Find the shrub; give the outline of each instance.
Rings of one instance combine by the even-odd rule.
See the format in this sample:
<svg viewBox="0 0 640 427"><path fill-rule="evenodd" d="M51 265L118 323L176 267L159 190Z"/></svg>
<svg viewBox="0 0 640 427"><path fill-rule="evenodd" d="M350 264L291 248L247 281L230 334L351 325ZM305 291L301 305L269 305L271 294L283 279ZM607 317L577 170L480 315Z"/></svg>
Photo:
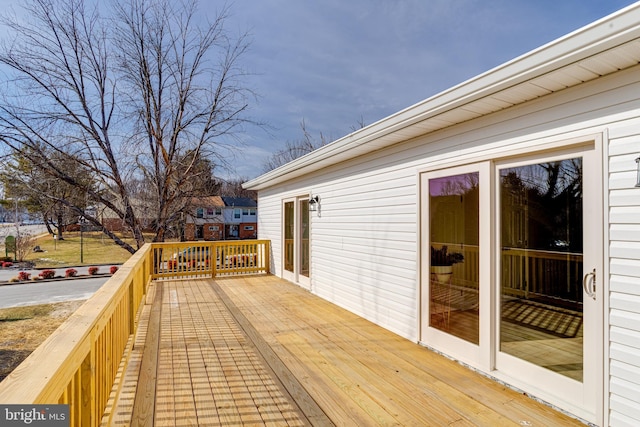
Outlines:
<svg viewBox="0 0 640 427"><path fill-rule="evenodd" d="M110 273L111 275L115 274L118 270L118 266L111 266L110 269Z"/></svg>
<svg viewBox="0 0 640 427"><path fill-rule="evenodd" d="M12 264L14 263L7 261L3 261L2 264L2 268L8 268L14 265Z"/></svg>
<svg viewBox="0 0 640 427"><path fill-rule="evenodd" d="M98 273L99 269L99 267L93 266L88 268L88 274L91 275L96 275Z"/></svg>
<svg viewBox="0 0 640 427"><path fill-rule="evenodd" d="M178 265L177 260L172 260L174 259L167 261L167 268L170 269L175 269L177 266Z"/></svg>
<svg viewBox="0 0 640 427"><path fill-rule="evenodd" d="M18 279L21 280L29 280L31 276L31 274L27 272L23 271L20 271L18 274Z"/></svg>
<svg viewBox="0 0 640 427"><path fill-rule="evenodd" d="M78 273L76 269L70 268L65 271L65 277L75 277L77 274Z"/></svg>
<svg viewBox="0 0 640 427"><path fill-rule="evenodd" d="M15 254L18 261L24 261L25 257L31 252L35 242L35 238L27 233L21 233L16 239L16 250Z"/></svg>
<svg viewBox="0 0 640 427"><path fill-rule="evenodd" d="M55 270L48 269L40 272L39 275L42 279L51 279L55 277Z"/></svg>
<svg viewBox="0 0 640 427"><path fill-rule="evenodd" d="M193 268L197 267L197 261L195 260L190 260L188 264L190 268L191 267Z"/></svg>

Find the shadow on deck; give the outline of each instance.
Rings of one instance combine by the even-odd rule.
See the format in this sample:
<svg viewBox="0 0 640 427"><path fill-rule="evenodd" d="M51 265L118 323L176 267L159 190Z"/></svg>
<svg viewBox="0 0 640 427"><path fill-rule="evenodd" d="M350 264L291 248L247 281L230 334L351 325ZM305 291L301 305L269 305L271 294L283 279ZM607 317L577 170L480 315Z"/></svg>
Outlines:
<svg viewBox="0 0 640 427"><path fill-rule="evenodd" d="M133 351L126 371L123 389L118 398L112 398L103 425L151 425L162 426L203 425L227 426L246 425L323 425L355 426L378 425L491 425L583 425L577 421L414 343L410 342L277 277L265 275L212 280L200 279L154 282L147 297Z"/></svg>

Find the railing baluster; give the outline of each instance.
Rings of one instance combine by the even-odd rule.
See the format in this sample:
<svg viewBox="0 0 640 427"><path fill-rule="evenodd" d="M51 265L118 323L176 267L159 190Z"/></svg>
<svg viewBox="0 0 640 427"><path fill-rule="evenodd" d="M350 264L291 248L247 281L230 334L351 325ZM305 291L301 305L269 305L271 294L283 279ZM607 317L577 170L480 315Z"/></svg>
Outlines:
<svg viewBox="0 0 640 427"><path fill-rule="evenodd" d="M110 394L120 386L115 383L121 360L126 360L131 349L128 345L130 335L135 333L140 305L145 301L146 288L150 280L197 276L204 277L214 277L222 275L269 273L269 240L249 241L163 243L146 245L135 254L73 315L0 384L0 401L4 403L69 403L72 426L98 426L101 422ZM180 253L187 262L192 255L196 263L180 262Z"/></svg>

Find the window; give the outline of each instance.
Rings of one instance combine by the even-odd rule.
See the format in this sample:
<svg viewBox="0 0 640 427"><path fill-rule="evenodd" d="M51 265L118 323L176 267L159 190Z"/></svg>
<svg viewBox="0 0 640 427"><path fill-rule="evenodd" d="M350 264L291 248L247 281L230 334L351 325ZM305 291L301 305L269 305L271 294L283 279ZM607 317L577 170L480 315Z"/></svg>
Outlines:
<svg viewBox="0 0 640 427"><path fill-rule="evenodd" d="M254 216L256 215L256 209L249 209L249 215Z"/></svg>
<svg viewBox="0 0 640 427"><path fill-rule="evenodd" d="M215 215L222 215L222 208L218 207L216 207L215 210Z"/></svg>
<svg viewBox="0 0 640 427"><path fill-rule="evenodd" d="M249 215L249 209L243 209L243 215Z"/></svg>
<svg viewBox="0 0 640 427"><path fill-rule="evenodd" d="M207 211L207 216L210 217L214 215L214 210L212 208L208 208Z"/></svg>
<svg viewBox="0 0 640 427"><path fill-rule="evenodd" d="M241 217L242 210L240 209L234 209L234 219L240 219Z"/></svg>
<svg viewBox="0 0 640 427"><path fill-rule="evenodd" d="M203 218L204 216L204 209L202 208L197 208L196 213L196 217L199 218Z"/></svg>
<svg viewBox="0 0 640 427"><path fill-rule="evenodd" d="M252 231L254 230L254 226L244 226L244 230L247 231Z"/></svg>
<svg viewBox="0 0 640 427"><path fill-rule="evenodd" d="M209 226L209 231L219 231L220 227L219 229L219 226Z"/></svg>

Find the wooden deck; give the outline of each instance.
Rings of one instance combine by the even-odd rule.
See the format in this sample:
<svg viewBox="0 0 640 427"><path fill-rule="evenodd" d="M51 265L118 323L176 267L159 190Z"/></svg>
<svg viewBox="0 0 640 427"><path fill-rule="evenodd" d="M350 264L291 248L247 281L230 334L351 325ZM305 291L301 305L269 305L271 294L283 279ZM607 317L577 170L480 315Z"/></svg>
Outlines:
<svg viewBox="0 0 640 427"><path fill-rule="evenodd" d="M127 371L119 373L127 379L104 424L172 426L200 425L223 426L249 425L300 426L311 425L366 426L370 425L457 426L553 426L583 425L577 421L414 343L404 339L274 276L247 276L225 279L199 279L154 282L141 316L141 325Z"/></svg>

